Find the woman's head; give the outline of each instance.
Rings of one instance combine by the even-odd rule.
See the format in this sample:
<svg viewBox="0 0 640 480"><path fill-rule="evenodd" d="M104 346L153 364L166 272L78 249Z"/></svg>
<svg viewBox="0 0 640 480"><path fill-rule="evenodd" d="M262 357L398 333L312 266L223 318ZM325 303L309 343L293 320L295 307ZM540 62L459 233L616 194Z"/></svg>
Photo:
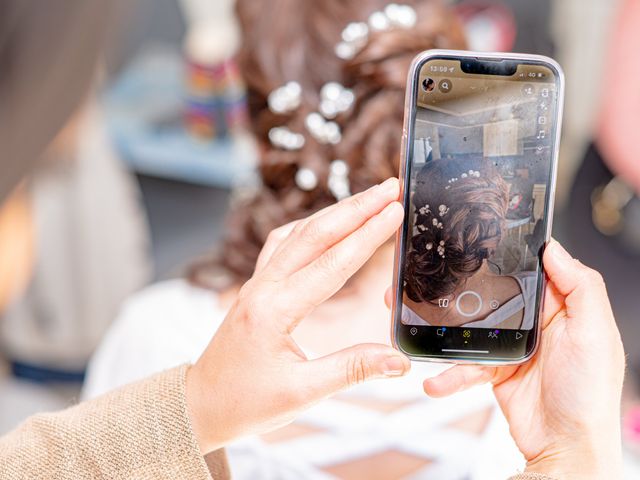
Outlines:
<svg viewBox="0 0 640 480"><path fill-rule="evenodd" d="M329 186L330 166L334 160L342 159L348 168L347 191L356 193L391 176L397 175L402 127L406 75L412 59L418 52L432 48L465 48L462 31L452 12L438 0L408 1L402 3L412 6L416 13L416 24L410 28L393 28L383 31L370 31L366 41L351 59L345 60L336 56L336 47L341 41L343 30L352 22L365 22L373 12L384 10L389 3L381 0L365 0L354 2L339 0L312 1L286 0L263 1L238 0L237 9L242 30L243 42L238 61L248 87L251 123L261 151L259 170L261 185L251 197L236 202L228 216L224 240L217 258L192 270L191 276L197 283L213 286L243 282L252 274L256 259L269 231L282 224L308 215L336 201L336 195ZM340 129L342 139L336 144L318 142L304 125L308 115L319 110L320 91L328 82L337 82L355 93L350 108L333 119ZM293 80L301 86L300 106L285 114L274 113L268 106L269 93ZM269 131L275 127L284 127L290 131L304 136L304 144L300 149L288 150L275 146L269 139ZM311 177L303 189L296 181L296 176L302 169Z"/></svg>
<svg viewBox="0 0 640 480"><path fill-rule="evenodd" d="M415 192L412 199L415 216L413 234L406 260L405 273L405 290L409 298L416 302L431 302L451 294L468 278L475 274L481 267L484 261L493 255L503 237L508 201L508 186L494 166L489 160L478 157L449 160L439 160L428 162L417 175Z"/></svg>

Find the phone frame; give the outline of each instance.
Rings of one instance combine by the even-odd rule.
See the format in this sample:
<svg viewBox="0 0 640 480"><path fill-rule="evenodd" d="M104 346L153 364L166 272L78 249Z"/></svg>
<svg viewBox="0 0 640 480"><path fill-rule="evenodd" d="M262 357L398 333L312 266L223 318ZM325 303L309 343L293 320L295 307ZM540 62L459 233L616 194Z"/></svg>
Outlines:
<svg viewBox="0 0 640 480"><path fill-rule="evenodd" d="M409 204L409 193L406 187L407 171L410 166L407 155L411 150L409 142L413 140L413 130L417 107L417 99L420 71L424 63L432 59L471 60L508 60L537 63L550 68L557 76L557 111L555 121L557 122L552 154L548 201L545 207L547 217L543 253L551 237L557 178L558 161L564 108L565 82L565 75L559 63L548 57L539 55L495 52L483 52L448 50L428 50L417 55L412 61L408 75L405 97L405 106L400 161L400 196L405 206ZM511 360L486 358L482 359L451 356L420 356L407 354L399 343L397 332L401 322L397 310L402 303L399 286L404 256L406 239L403 234L405 228L401 227L396 234L394 264L394 273L392 289L393 294L391 310L392 317L391 326L391 340L393 346L407 355L411 360L444 363L495 365L518 365L526 362L534 356L539 348L542 325L541 318L544 306L547 279L543 272L541 292L534 333L533 347L524 357Z"/></svg>

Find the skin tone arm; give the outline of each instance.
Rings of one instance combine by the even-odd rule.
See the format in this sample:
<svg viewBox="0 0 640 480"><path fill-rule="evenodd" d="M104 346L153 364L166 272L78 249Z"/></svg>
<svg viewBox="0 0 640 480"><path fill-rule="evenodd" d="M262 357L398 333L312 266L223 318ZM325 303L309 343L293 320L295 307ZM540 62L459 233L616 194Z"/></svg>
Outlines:
<svg viewBox="0 0 640 480"><path fill-rule="evenodd" d="M430 396L443 397L478 384L492 382L498 402L510 425L510 431L527 462L526 471L540 473L563 479L622 479L622 464L620 422L620 405L625 363L622 344L602 278L598 273L575 260L557 242L552 241L544 253L544 266L549 279L546 293L541 344L537 355L527 364L512 367L456 366L424 382L424 390Z"/></svg>

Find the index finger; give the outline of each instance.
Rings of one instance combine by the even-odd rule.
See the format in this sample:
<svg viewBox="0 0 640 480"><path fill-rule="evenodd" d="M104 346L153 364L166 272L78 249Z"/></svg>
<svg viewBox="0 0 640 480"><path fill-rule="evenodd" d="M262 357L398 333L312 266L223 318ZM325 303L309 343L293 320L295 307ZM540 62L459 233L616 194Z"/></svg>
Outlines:
<svg viewBox="0 0 640 480"><path fill-rule="evenodd" d="M273 255L269 263L268 269L279 277L287 277L314 261L329 249L361 227L370 219L381 212L392 202L397 200L399 196L399 183L397 178L391 178L379 185L374 186L360 195L351 197L338 203L334 208L297 225Z"/></svg>

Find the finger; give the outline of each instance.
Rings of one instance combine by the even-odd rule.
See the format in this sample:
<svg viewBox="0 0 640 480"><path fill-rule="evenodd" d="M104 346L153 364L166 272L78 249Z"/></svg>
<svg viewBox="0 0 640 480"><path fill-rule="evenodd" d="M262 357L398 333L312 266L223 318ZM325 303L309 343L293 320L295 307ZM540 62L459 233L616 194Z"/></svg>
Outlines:
<svg viewBox="0 0 640 480"><path fill-rule="evenodd" d="M270 263L270 268L279 276L287 276L299 270L313 261L334 245L358 229L370 219L379 213L390 203L398 199L399 195L399 184L397 178L392 178L379 185L374 186L361 195L348 198L343 201L335 208L297 226L273 256Z"/></svg>
<svg viewBox="0 0 640 480"><path fill-rule="evenodd" d="M555 289L566 298L564 302L569 316L585 322L599 322L603 316L612 317L608 297L602 276L594 270L587 267L573 257L556 241L552 240L545 250L543 260L545 270Z"/></svg>
<svg viewBox="0 0 640 480"><path fill-rule="evenodd" d="M548 281L545 288L544 303L542 317L542 329L544 329L551 321L564 307L564 296L561 295L555 287L554 284Z"/></svg>
<svg viewBox="0 0 640 480"><path fill-rule="evenodd" d="M303 318L316 306L328 299L340 289L352 275L358 271L380 246L388 240L399 227L404 217L404 211L399 202L392 202L381 212L370 219L357 230L340 242L322 254L319 258L291 276L287 281L287 289L289 293L288 304L294 314L292 318Z"/></svg>
<svg viewBox="0 0 640 480"><path fill-rule="evenodd" d="M405 355L389 346L380 344L360 344L309 362L304 363L304 376L312 383L310 387L316 399L320 399L360 383L373 379L397 377L402 376L409 372L411 365L409 360Z"/></svg>
<svg viewBox="0 0 640 480"><path fill-rule="evenodd" d="M423 383L423 387L426 394L432 397L444 397L470 388L477 385L488 383L498 384L510 377L518 367L492 367L472 365L457 365L449 369L432 378L426 379Z"/></svg>
<svg viewBox="0 0 640 480"><path fill-rule="evenodd" d="M273 230L269 234L256 262L255 273L259 273L265 266L267 264L274 253L285 239L289 236L291 232L302 220L297 220L288 223Z"/></svg>
<svg viewBox="0 0 640 480"><path fill-rule="evenodd" d="M262 269L276 253L282 251L283 246L286 242L285 241L291 234L294 228L297 227L301 228L308 222L333 211L342 206L345 200L330 205L305 218L300 219L289 223L284 226L278 228L273 232L280 231L275 233L276 238L274 244L272 244L275 248L270 249L270 254L264 255L269 257L265 258L262 265ZM362 191L350 197L351 200L356 200L368 191ZM280 230L292 224L293 228L288 228L285 230Z"/></svg>

